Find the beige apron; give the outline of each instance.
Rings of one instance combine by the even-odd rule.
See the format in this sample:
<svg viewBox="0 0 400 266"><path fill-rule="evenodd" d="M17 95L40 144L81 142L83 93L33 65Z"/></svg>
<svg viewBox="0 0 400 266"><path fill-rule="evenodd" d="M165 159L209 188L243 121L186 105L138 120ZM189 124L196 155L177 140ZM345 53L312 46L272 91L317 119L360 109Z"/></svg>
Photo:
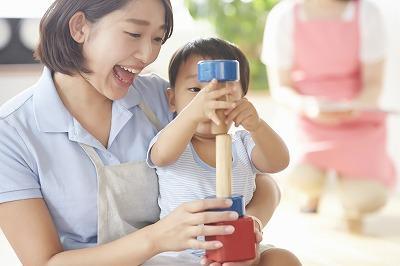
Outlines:
<svg viewBox="0 0 400 266"><path fill-rule="evenodd" d="M101 159L93 147L80 143L83 149L90 158L95 167L98 181L98 195L97 199L98 215L98 233L97 243L100 244L106 243L120 238L143 227L153 223L159 219L160 210L157 203L158 193L158 180L154 169L149 168L145 161L129 163L125 163L117 165L104 165ZM152 111L142 102L139 106L153 125L159 130L161 130L161 124Z"/></svg>

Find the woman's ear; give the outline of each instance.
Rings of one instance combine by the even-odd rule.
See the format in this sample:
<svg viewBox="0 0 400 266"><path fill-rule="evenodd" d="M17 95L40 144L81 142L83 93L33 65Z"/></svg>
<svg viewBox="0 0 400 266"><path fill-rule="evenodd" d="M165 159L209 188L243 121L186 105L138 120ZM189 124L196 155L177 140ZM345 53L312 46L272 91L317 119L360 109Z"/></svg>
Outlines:
<svg viewBox="0 0 400 266"><path fill-rule="evenodd" d="M73 15L69 21L69 28L71 36L77 43L82 44L85 40L87 36L88 32L88 27L86 18L84 13L80 11Z"/></svg>
<svg viewBox="0 0 400 266"><path fill-rule="evenodd" d="M172 112L176 112L175 101L175 90L170 88L168 88L166 92L167 93L167 97L169 105L169 110Z"/></svg>

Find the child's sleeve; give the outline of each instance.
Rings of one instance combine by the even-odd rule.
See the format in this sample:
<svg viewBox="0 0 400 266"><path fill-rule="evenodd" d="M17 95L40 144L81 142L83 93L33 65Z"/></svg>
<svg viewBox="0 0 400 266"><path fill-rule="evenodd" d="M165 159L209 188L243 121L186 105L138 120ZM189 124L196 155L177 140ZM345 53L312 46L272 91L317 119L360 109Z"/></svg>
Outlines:
<svg viewBox="0 0 400 266"><path fill-rule="evenodd" d="M154 164L151 160L151 150L153 146L157 141L161 132L163 131L161 130L150 142L147 153L146 157L146 161L147 165L151 168L157 168L156 164L155 166Z"/></svg>
<svg viewBox="0 0 400 266"><path fill-rule="evenodd" d="M257 169L252 160L251 154L255 146L255 144L249 132L245 130L241 130L236 133L237 134L238 134L244 146L250 163L252 168L253 174L258 174L263 173L258 169Z"/></svg>

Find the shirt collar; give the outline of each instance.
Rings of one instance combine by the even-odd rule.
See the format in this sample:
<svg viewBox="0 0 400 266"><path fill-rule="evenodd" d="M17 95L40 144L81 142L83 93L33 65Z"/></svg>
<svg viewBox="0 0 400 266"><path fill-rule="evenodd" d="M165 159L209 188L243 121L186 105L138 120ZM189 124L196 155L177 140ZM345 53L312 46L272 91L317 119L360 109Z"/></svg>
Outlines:
<svg viewBox="0 0 400 266"><path fill-rule="evenodd" d="M142 101L142 97L139 92L136 88L136 84L135 86L137 80L135 80L133 84L134 85L131 85L126 96L124 98L114 101L115 104L122 106L126 109L128 110L138 105ZM141 77L137 77L137 79L139 78Z"/></svg>
<svg viewBox="0 0 400 266"><path fill-rule="evenodd" d="M73 124L73 118L62 102L55 87L51 71L46 67L45 67L39 80L36 84L36 89L34 95L34 114L39 130L43 132L68 132ZM136 106L141 102L142 98L136 87L135 89L135 82L129 89L127 95L123 98L115 101L114 103L128 110Z"/></svg>
<svg viewBox="0 0 400 266"><path fill-rule="evenodd" d="M36 87L33 98L34 110L34 114L39 130L43 132L68 132L70 125L72 122L72 116L66 108L62 102L58 94L54 84L51 71L46 67L45 67L39 80L36 84Z"/></svg>

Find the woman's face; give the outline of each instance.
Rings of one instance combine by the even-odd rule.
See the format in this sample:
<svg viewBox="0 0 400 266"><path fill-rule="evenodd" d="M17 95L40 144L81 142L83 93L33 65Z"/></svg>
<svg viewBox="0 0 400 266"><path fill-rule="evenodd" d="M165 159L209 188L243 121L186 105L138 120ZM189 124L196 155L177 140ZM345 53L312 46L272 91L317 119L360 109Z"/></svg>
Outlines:
<svg viewBox="0 0 400 266"><path fill-rule="evenodd" d="M99 93L112 100L120 99L126 95L129 87L140 72L157 58L161 47L165 31L165 10L161 0L132 0L123 8L106 15L97 22L88 26L89 32L83 44L83 53L87 66L93 73L87 74L83 75Z"/></svg>

